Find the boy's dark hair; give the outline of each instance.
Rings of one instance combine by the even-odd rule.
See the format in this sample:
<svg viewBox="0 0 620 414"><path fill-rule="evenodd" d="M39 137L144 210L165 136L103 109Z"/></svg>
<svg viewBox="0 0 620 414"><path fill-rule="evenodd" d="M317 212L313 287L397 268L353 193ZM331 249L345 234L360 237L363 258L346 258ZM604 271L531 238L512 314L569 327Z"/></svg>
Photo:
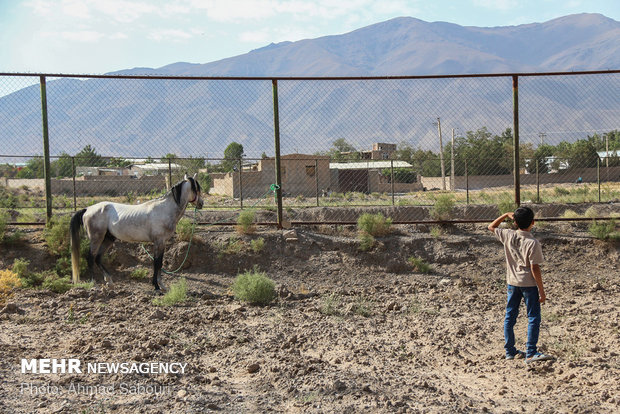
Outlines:
<svg viewBox="0 0 620 414"><path fill-rule="evenodd" d="M528 207L518 207L514 212L514 219L519 229L527 229L534 220L534 213L532 209Z"/></svg>

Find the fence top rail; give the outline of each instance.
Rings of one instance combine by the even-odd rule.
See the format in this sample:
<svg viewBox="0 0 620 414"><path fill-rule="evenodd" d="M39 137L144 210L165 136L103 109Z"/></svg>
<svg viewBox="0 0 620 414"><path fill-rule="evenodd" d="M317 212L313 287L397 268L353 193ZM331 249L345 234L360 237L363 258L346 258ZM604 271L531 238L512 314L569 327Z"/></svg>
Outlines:
<svg viewBox="0 0 620 414"><path fill-rule="evenodd" d="M0 76L5 77L78 78L107 79L143 79L166 80L216 80L223 81L246 80L279 81L328 80L399 80L422 79L477 78L506 77L528 77L551 76L580 75L613 74L620 74L620 69L614 70L582 71L559 72L537 72L469 74L427 75L406 75L384 76L359 76L355 77L345 76L332 76L328 77L308 76L282 76L260 77L228 76L184 76L162 75L130 75L108 74L99 75L91 74L34 73L18 73L0 72Z"/></svg>

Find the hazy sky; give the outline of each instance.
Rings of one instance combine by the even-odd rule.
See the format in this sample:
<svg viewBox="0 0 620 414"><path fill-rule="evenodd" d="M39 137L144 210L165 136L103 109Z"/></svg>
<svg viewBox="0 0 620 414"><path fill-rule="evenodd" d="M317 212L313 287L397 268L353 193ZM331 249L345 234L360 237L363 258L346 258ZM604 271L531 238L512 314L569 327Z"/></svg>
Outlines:
<svg viewBox="0 0 620 414"><path fill-rule="evenodd" d="M503 26L545 21L565 15L584 12L599 13L620 21L620 0L318 0L314 1L302 0L0 0L0 72L99 74L136 67L156 68L175 62L205 63L245 53L273 42L290 41L344 33L398 16L411 16L427 21L445 21L467 26Z"/></svg>

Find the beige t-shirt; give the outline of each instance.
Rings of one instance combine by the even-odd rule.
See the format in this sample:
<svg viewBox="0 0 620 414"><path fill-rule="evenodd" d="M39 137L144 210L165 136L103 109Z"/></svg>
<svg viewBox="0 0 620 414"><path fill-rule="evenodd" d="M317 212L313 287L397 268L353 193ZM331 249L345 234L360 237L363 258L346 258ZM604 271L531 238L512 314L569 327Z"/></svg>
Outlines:
<svg viewBox="0 0 620 414"><path fill-rule="evenodd" d="M543 262L542 248L540 242L533 237L531 232L527 231L496 228L494 232L496 236L503 244L505 253L507 269L506 278L509 285L524 287L537 286L531 271L531 264L539 264Z"/></svg>

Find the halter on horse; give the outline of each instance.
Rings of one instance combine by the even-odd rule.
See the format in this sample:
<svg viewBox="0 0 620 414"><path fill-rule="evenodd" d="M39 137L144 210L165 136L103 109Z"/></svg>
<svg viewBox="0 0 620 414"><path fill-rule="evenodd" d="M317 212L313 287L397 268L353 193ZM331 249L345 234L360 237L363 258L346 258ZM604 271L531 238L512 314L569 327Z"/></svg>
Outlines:
<svg viewBox="0 0 620 414"><path fill-rule="evenodd" d="M194 204L198 210L202 208L201 188L195 176L191 177L185 175L184 180L178 183L164 196L139 205L132 205L110 202L101 202L75 213L70 222L72 270L74 283L79 283L79 236L80 228L83 226L90 241L90 249L87 256L89 272L92 279L94 262L100 268L107 283L112 283L110 275L101 262L102 256L112 245L116 239L129 242L153 242L154 271L152 281L157 293L165 289L161 279L161 271L166 241L175 233L177 223L183 215L189 202Z"/></svg>

